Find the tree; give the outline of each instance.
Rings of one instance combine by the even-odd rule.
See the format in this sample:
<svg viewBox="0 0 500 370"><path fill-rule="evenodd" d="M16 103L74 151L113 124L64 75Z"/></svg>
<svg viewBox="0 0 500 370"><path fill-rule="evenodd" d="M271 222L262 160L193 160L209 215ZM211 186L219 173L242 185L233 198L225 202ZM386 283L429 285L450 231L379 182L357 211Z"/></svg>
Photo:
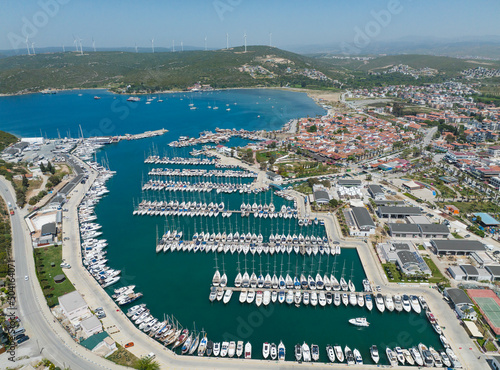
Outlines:
<svg viewBox="0 0 500 370"><path fill-rule="evenodd" d="M449 134L445 137L446 142L450 144L455 141L454 140L454 139L453 135Z"/></svg>
<svg viewBox="0 0 500 370"><path fill-rule="evenodd" d="M22 186L26 188L29 186L29 183L27 178L26 175L23 175L22 182Z"/></svg>
<svg viewBox="0 0 500 370"><path fill-rule="evenodd" d="M331 199L329 202L329 204L330 206L335 208L335 206L336 208L339 204L338 200L334 199Z"/></svg>
<svg viewBox="0 0 500 370"><path fill-rule="evenodd" d="M40 170L42 173L46 172L46 169L43 163L41 161L39 168L40 166Z"/></svg>
<svg viewBox="0 0 500 370"><path fill-rule="evenodd" d="M317 126L315 125L310 126L307 130L309 132L313 133L317 132Z"/></svg>
<svg viewBox="0 0 500 370"><path fill-rule="evenodd" d="M141 370L158 370L160 369L160 365L157 361L153 361L153 358L147 357L143 357L139 359L138 359L135 364L135 368Z"/></svg>

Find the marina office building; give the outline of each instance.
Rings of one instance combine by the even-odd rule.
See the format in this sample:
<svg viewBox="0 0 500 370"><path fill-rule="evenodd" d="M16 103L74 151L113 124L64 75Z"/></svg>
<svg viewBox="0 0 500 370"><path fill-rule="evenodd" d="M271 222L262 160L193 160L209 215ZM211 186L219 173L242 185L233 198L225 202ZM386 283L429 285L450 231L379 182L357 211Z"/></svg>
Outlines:
<svg viewBox="0 0 500 370"><path fill-rule="evenodd" d="M449 254L454 255L469 255L474 252L483 251L485 250L485 245L479 241L471 240L446 240L432 239L430 242L432 247L437 255L445 255Z"/></svg>
<svg viewBox="0 0 500 370"><path fill-rule="evenodd" d="M432 272L411 242L388 242L390 243L380 244L381 252L382 257L388 262L395 263L401 270L404 274L409 275L423 274L426 275L432 275Z"/></svg>
<svg viewBox="0 0 500 370"><path fill-rule="evenodd" d="M422 214L422 211L417 207L409 207L387 206L378 206L377 213L380 218L397 219L403 218L411 216L418 216Z"/></svg>

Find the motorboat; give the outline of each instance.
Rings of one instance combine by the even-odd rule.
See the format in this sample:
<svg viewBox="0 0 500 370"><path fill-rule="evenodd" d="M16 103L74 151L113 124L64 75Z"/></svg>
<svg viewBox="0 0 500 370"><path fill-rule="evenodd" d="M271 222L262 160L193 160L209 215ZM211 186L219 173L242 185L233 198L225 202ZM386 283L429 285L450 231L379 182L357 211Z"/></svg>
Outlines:
<svg viewBox="0 0 500 370"><path fill-rule="evenodd" d="M237 344L236 353L237 357L241 357L243 354L244 346L244 342L242 341L238 341Z"/></svg>
<svg viewBox="0 0 500 370"><path fill-rule="evenodd" d="M337 359L339 362L343 362L344 360L344 354L341 347L342 346L336 345L332 348L334 348L335 355Z"/></svg>
<svg viewBox="0 0 500 370"><path fill-rule="evenodd" d="M353 351L353 355L356 363L357 365L361 365L363 364L363 360L361 355L358 349L355 348Z"/></svg>
<svg viewBox="0 0 500 370"><path fill-rule="evenodd" d="M365 298L365 302L366 308L370 311L372 311L373 307L373 302L372 295L370 294L366 294L364 298Z"/></svg>
<svg viewBox="0 0 500 370"><path fill-rule="evenodd" d="M265 360L266 359L269 357L270 351L270 344L268 342L266 342L264 343L263 344L262 354Z"/></svg>
<svg viewBox="0 0 500 370"><path fill-rule="evenodd" d="M411 310L411 305L409 297L405 294L404 296L403 294L402 300L403 308L406 312L410 312Z"/></svg>
<svg viewBox="0 0 500 370"><path fill-rule="evenodd" d="M394 312L394 304L393 300L392 295L388 294L385 297L385 305L388 311L392 312L393 310Z"/></svg>
<svg viewBox="0 0 500 370"><path fill-rule="evenodd" d="M213 354L216 358L217 357L220 355L221 346L221 343L219 342L215 342L213 346Z"/></svg>
<svg viewBox="0 0 500 370"><path fill-rule="evenodd" d="M234 341L230 341L228 349L228 357L232 358L233 357L234 357L236 350L236 342Z"/></svg>
<svg viewBox="0 0 500 370"><path fill-rule="evenodd" d="M349 319L349 323L356 326L367 327L370 325L369 322L367 322L366 318L362 317L358 318Z"/></svg>
<svg viewBox="0 0 500 370"><path fill-rule="evenodd" d="M395 347L393 352L394 352L398 361L403 365L405 364L405 358L403 353L401 347L397 346L399 347Z"/></svg>
<svg viewBox="0 0 500 370"><path fill-rule="evenodd" d="M346 345L344 351L347 364L348 365L353 365L355 364L355 360L354 355L351 349L347 346Z"/></svg>
<svg viewBox="0 0 500 370"><path fill-rule="evenodd" d="M410 297L410 301L412 309L418 314L422 313L421 312L421 307L417 296L413 295Z"/></svg>
<svg viewBox="0 0 500 370"><path fill-rule="evenodd" d="M271 343L270 356L272 360L276 360L277 356L277 347L275 343Z"/></svg>
<svg viewBox="0 0 500 370"><path fill-rule="evenodd" d="M438 352L432 347L429 347L429 351L431 354L434 360L434 366L437 367L442 367L443 365L442 359Z"/></svg>
<svg viewBox="0 0 500 370"><path fill-rule="evenodd" d="M312 344L311 347L311 356L313 361L318 361L319 359L319 346L316 344Z"/></svg>
<svg viewBox="0 0 500 370"><path fill-rule="evenodd" d="M382 295L383 294L378 293L376 296L375 301L377 309L382 313L385 311L385 306L384 301Z"/></svg>
<svg viewBox="0 0 500 370"><path fill-rule="evenodd" d="M415 362L418 366L423 366L423 359L420 353L416 347L413 347L409 349L409 350Z"/></svg>
<svg viewBox="0 0 500 370"><path fill-rule="evenodd" d="M278 360L280 361L284 361L285 359L285 355L286 349L282 341L280 341L280 344L278 346Z"/></svg>
<svg viewBox="0 0 500 370"><path fill-rule="evenodd" d="M431 352L429 350L424 344L420 343L418 346L419 351L423 360L424 366L427 367L434 367L434 359Z"/></svg>
<svg viewBox="0 0 500 370"><path fill-rule="evenodd" d="M395 295L394 298L394 306L397 312L401 312L403 309L401 296L399 295Z"/></svg>
<svg viewBox="0 0 500 370"><path fill-rule="evenodd" d="M398 363L397 357L395 353L388 347L386 349L386 354L387 358L391 365L392 366L396 366Z"/></svg>
<svg viewBox="0 0 500 370"><path fill-rule="evenodd" d="M402 349L402 352L407 363L412 366L415 364L415 361L410 352L408 349Z"/></svg>
<svg viewBox="0 0 500 370"><path fill-rule="evenodd" d="M245 355L245 359L250 359L252 354L252 347L250 342L248 342L245 344L244 351Z"/></svg>
<svg viewBox="0 0 500 370"><path fill-rule="evenodd" d="M440 351L439 353L442 359L442 362L444 366L448 367L448 368L452 366L450 358L448 356L445 351Z"/></svg>
<svg viewBox="0 0 500 370"><path fill-rule="evenodd" d="M370 348L370 354L372 359L374 363L378 364L380 358L377 346L376 345L372 345Z"/></svg>
<svg viewBox="0 0 500 370"><path fill-rule="evenodd" d="M228 353L229 347L229 342L225 341L223 341L221 346L220 355L222 357L226 357Z"/></svg>
<svg viewBox="0 0 500 370"><path fill-rule="evenodd" d="M333 347L331 345L327 345L326 349L327 353L329 359L331 363L335 362L335 353Z"/></svg>
<svg viewBox="0 0 500 370"><path fill-rule="evenodd" d="M454 368L462 368L462 365L459 360L457 356L456 356L451 348L447 348L449 349L446 349L446 353L448 356Z"/></svg>
<svg viewBox="0 0 500 370"><path fill-rule="evenodd" d="M310 347L304 342L302 346L302 357L304 362L310 362L311 360L311 356Z"/></svg>
<svg viewBox="0 0 500 370"><path fill-rule="evenodd" d="M295 357L298 362L300 362L302 359L302 346L300 344L296 344L295 347Z"/></svg>

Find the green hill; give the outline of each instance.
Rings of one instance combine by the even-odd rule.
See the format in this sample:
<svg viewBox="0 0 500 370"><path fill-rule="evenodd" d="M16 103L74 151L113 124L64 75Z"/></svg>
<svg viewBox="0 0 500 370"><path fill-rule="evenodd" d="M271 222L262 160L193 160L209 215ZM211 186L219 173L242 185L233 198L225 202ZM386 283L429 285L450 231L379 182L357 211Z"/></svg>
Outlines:
<svg viewBox="0 0 500 370"><path fill-rule="evenodd" d="M392 66L401 64L410 66L415 69L426 68L426 67L435 69L442 73L446 74L450 77L458 75L463 70L480 66L488 68L499 68L499 61L476 61L442 56L420 55L390 55L369 60L365 63L355 62L356 68L362 71L378 72L382 72Z"/></svg>
<svg viewBox="0 0 500 370"><path fill-rule="evenodd" d="M149 53L105 52L85 53L81 55L73 52L40 54L35 56L16 56L0 59L0 93L11 93L39 91L45 89L94 88L99 87L117 89L130 85L134 91L154 91L178 89L185 89L197 82L210 85L215 88L238 87L295 85L312 85L322 86L326 83L305 76L299 72L305 69L319 68L323 63L315 59L274 48L262 46L253 46L245 53L242 48L233 48L228 50ZM240 70L245 65L264 67L264 73L257 73L253 76L247 71Z"/></svg>

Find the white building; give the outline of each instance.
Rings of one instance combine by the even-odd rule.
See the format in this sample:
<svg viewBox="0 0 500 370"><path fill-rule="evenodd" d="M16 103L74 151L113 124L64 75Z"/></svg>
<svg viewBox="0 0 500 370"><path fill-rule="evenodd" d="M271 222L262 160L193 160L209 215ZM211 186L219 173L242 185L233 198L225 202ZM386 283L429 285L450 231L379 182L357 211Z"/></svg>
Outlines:
<svg viewBox="0 0 500 370"><path fill-rule="evenodd" d="M98 318L94 315L91 315L90 317L81 321L80 325L86 337L89 337L97 333L102 332L102 325Z"/></svg>
<svg viewBox="0 0 500 370"><path fill-rule="evenodd" d="M91 314L87 304L82 297L78 291L73 291L62 296L58 298L59 304L61 308L62 312L67 319L71 321L73 325L78 325L78 322L82 319L90 316Z"/></svg>

